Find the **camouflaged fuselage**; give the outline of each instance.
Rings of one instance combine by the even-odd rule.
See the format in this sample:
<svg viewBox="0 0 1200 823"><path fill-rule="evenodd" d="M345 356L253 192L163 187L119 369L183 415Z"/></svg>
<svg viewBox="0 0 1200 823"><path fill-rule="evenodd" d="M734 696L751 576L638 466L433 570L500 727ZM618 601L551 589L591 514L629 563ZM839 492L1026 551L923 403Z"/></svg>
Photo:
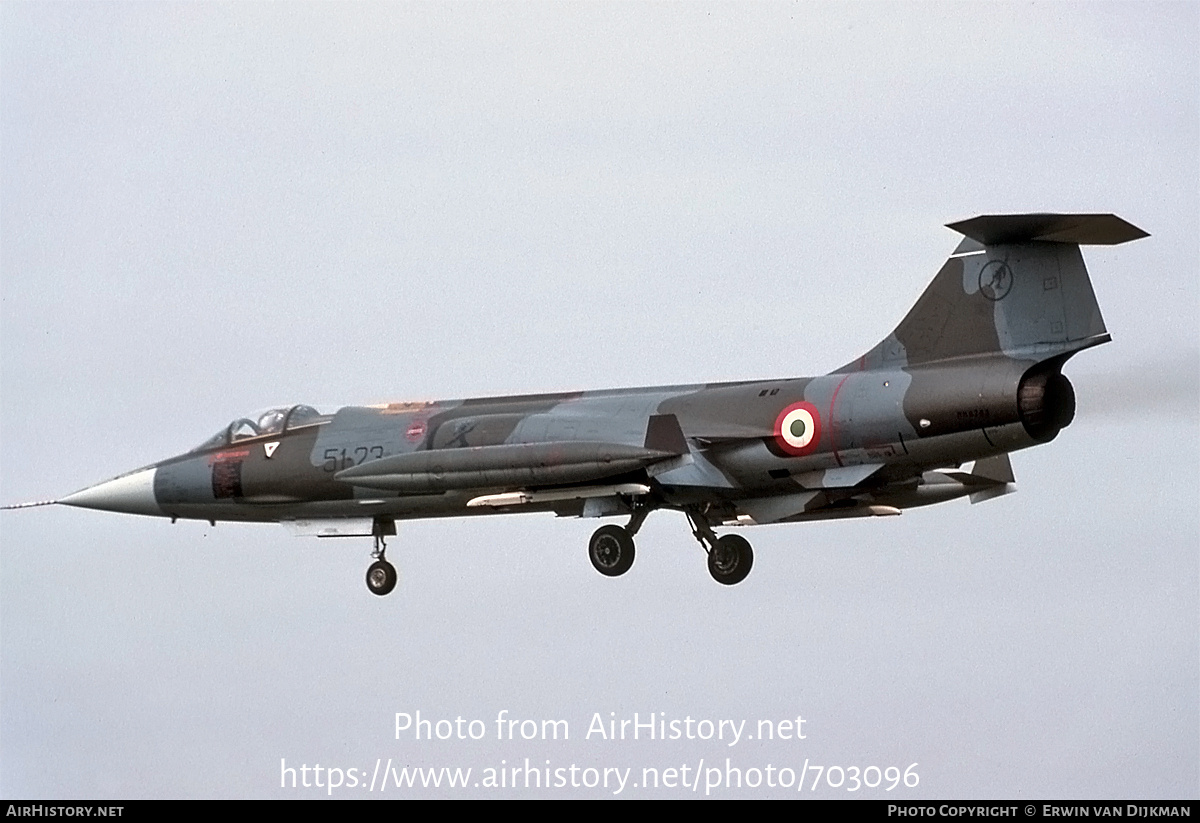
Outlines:
<svg viewBox="0 0 1200 823"><path fill-rule="evenodd" d="M1073 353L1109 340L1078 244L1123 242L1145 234L1110 215L1011 215L975 218L951 226L967 236L897 328L863 356L832 373L817 377L350 407L326 415L308 407L272 410L255 419L239 420L203 447L109 482L127 503L92 507L204 520L273 521L370 518L377 523L417 517L551 510L563 516L628 515L636 506L693 511L716 522L751 523L881 514L985 491L1011 482L1007 453L1053 439L1073 418L1076 398L1060 368ZM98 499L85 490L62 502L86 506ZM985 468L971 473L953 471L970 460Z"/></svg>

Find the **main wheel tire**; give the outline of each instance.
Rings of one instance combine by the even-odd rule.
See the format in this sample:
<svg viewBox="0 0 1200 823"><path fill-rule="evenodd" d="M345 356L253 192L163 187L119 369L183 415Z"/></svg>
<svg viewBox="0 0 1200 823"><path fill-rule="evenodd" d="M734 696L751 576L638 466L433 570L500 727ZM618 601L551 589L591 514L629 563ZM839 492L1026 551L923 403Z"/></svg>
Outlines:
<svg viewBox="0 0 1200 823"><path fill-rule="evenodd" d="M634 562L635 552L634 541L626 529L618 525L606 525L598 529L592 536L589 542L589 557L595 569L603 575L613 577L621 575L628 571Z"/></svg>
<svg viewBox="0 0 1200 823"><path fill-rule="evenodd" d="M369 567L366 574L366 582L369 589L374 595L383 596L389 594L396 586L398 576L395 567L386 560L378 560Z"/></svg>
<svg viewBox="0 0 1200 823"><path fill-rule="evenodd" d="M715 548L708 554L708 566L711 576L719 583L726 585L734 585L744 580L749 573L753 564L753 553L749 542L740 536L731 534L719 538Z"/></svg>

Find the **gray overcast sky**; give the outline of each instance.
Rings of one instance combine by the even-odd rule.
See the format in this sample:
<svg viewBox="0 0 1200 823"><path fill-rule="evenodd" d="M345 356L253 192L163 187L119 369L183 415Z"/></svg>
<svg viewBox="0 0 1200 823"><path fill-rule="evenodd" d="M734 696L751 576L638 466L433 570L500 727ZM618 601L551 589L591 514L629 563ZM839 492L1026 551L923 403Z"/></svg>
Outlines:
<svg viewBox="0 0 1200 823"><path fill-rule="evenodd" d="M280 402L339 404L824 373L859 354L894 327L959 239L941 224L985 212L1114 211L1153 235L1128 246L1084 249L1113 342L1068 364L1081 411L1054 443L1013 455L1020 493L973 507L961 501L875 521L754 528L755 572L731 590L714 584L680 515L652 515L640 536L636 568L616 581L595 574L584 549L595 523L535 516L403 523L389 553L401 571L397 592L380 600L364 589L367 542L295 539L278 527L178 523L52 507L0 516L0 793L7 797L302 797L318 790L280 790L281 763L372 771L376 763L485 769L506 764L626 768L730 765L735 768L917 766L918 788L804 789L803 797L1195 797L1200 791L1200 411L1196 265L1200 216L1200 8L1193 4L563 4L279 5L6 3L0 6L0 501L50 498L189 448L244 412ZM633 717L804 721L804 741L585 740L591 717ZM394 739L395 712L488 722L481 741ZM494 719L502 709L515 719L567 719L570 741L496 741ZM388 796L610 796L612 787L525 790L389 790ZM765 785L715 796L797 796ZM626 788L624 796L684 796L684 789ZM360 786L334 795L377 797Z"/></svg>

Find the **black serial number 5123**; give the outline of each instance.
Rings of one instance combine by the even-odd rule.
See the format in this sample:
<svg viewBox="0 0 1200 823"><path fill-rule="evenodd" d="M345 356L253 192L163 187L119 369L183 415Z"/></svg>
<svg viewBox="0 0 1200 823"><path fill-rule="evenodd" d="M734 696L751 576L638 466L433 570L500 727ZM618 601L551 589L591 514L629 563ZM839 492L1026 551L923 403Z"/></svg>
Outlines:
<svg viewBox="0 0 1200 823"><path fill-rule="evenodd" d="M351 450L334 448L325 449L323 471L330 473L354 466L360 465L370 459L379 459L383 457L384 451L382 445L360 446Z"/></svg>

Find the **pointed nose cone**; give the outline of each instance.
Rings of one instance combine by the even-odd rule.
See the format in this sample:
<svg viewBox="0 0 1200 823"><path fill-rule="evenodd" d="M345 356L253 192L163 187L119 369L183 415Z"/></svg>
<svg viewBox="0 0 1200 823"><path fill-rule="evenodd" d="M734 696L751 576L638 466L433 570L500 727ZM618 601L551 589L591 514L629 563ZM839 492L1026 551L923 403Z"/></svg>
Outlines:
<svg viewBox="0 0 1200 823"><path fill-rule="evenodd" d="M133 472L92 486L70 495L58 502L71 506L115 512L161 516L165 514L158 505L154 492L154 480L157 468L149 468Z"/></svg>

